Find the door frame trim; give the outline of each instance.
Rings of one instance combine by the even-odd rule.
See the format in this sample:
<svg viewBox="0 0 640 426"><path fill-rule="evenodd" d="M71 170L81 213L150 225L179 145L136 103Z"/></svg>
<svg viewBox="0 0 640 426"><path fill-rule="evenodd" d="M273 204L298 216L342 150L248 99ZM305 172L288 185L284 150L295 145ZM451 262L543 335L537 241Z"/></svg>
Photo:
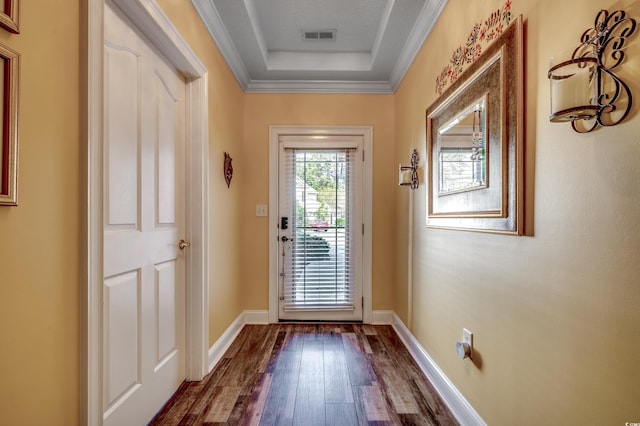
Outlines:
<svg viewBox="0 0 640 426"><path fill-rule="evenodd" d="M209 216L208 105L208 71L168 19L155 0L112 0L143 33L185 77L186 137L186 238L191 241L190 251L186 258L185 376L187 380L200 380L209 372L208 351ZM89 0L87 8L87 41L85 46L87 54L84 85L86 107L84 132L87 138L84 156L84 172L86 179L83 185L84 207L85 211L83 223L81 296L80 347L81 374L80 393L81 403L80 424L102 425L102 325L103 245L103 113L104 4L106 0Z"/></svg>
<svg viewBox="0 0 640 426"><path fill-rule="evenodd" d="M363 168L363 216L364 230L362 250L363 262L362 281L363 309L363 322L369 324L372 319L372 205L373 183L373 126L270 126L269 168L269 323L275 323L279 322L278 295L278 227L279 221L278 214L279 184L278 180L279 142L280 136L293 135L319 135L326 136L331 135L340 136L349 135L363 137L365 157Z"/></svg>

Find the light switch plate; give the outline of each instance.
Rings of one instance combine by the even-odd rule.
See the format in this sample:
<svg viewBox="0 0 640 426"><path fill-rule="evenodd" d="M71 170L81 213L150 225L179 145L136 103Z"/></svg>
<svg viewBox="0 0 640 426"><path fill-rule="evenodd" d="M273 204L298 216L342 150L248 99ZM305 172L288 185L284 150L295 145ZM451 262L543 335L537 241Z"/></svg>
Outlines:
<svg viewBox="0 0 640 426"><path fill-rule="evenodd" d="M260 204L256 205L256 216L265 217L263 216L268 216L268 206L264 204Z"/></svg>

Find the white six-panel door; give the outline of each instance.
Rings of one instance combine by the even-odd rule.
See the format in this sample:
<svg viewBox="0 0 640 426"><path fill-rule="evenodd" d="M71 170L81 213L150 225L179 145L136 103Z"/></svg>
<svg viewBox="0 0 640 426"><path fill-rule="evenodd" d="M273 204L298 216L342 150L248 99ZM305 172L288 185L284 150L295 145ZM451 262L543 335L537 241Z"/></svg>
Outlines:
<svg viewBox="0 0 640 426"><path fill-rule="evenodd" d="M105 3L104 171L104 275L103 298L103 419L105 425L145 425L185 378L184 340L185 330L185 253L179 249L178 243L184 234L184 138L185 84L183 79L145 39L137 33L113 4Z"/></svg>

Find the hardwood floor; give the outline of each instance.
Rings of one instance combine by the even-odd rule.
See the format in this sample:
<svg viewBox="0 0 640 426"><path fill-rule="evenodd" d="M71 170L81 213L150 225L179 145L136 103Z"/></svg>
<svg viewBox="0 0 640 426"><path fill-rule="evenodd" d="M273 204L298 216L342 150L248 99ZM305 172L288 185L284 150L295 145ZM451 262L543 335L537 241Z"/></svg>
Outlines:
<svg viewBox="0 0 640 426"><path fill-rule="evenodd" d="M452 425L458 424L424 376L396 334L392 327L355 324L273 324L245 326L213 371L200 382L184 383L172 398L149 424L154 425L212 425L216 424L267 425Z"/></svg>

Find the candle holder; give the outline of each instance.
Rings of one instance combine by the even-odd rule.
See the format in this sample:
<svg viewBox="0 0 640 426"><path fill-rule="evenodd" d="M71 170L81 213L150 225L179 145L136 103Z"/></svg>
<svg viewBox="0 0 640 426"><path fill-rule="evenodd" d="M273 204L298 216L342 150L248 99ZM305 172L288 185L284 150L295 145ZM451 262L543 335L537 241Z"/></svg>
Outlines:
<svg viewBox="0 0 640 426"><path fill-rule="evenodd" d="M551 94L551 109L550 122L571 122L573 130L580 133L590 132L601 126L613 126L623 121L630 112L632 104L632 94L629 86L612 71L621 64L625 56L623 47L627 39L635 32L636 20L628 17L621 9L610 14L607 10L601 10L596 17L594 27L586 30L581 37L581 44L572 52L571 59L553 63L548 72Z"/></svg>
<svg viewBox="0 0 640 426"><path fill-rule="evenodd" d="M418 162L418 153L416 149L414 149L411 156L410 165L408 166L399 165L399 186L409 186L413 189L417 189L419 187L419 183L417 170Z"/></svg>

